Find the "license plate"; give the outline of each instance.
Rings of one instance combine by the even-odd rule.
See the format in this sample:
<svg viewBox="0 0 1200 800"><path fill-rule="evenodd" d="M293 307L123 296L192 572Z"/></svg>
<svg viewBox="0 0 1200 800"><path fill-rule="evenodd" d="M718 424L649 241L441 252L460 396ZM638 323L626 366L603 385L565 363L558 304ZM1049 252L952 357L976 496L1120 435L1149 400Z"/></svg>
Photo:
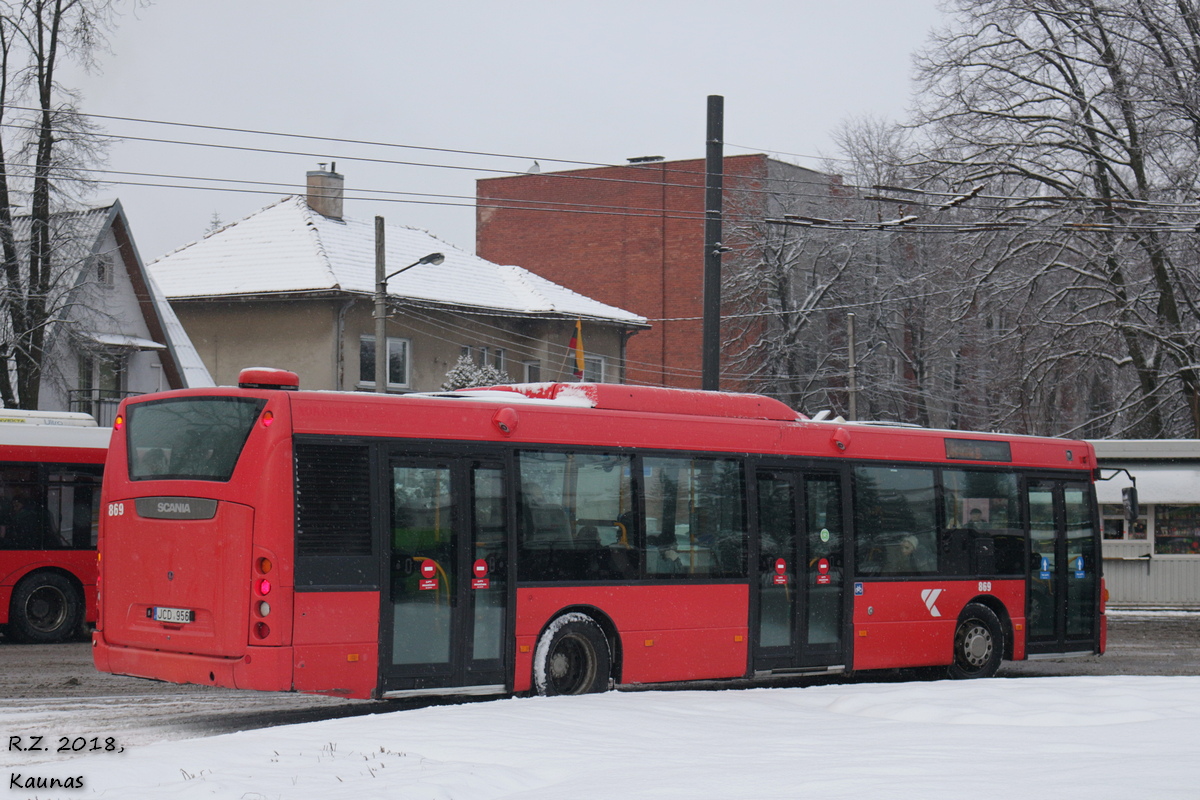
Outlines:
<svg viewBox="0 0 1200 800"><path fill-rule="evenodd" d="M195 622L195 611L188 609L165 607L153 607L153 618L155 621L179 624Z"/></svg>

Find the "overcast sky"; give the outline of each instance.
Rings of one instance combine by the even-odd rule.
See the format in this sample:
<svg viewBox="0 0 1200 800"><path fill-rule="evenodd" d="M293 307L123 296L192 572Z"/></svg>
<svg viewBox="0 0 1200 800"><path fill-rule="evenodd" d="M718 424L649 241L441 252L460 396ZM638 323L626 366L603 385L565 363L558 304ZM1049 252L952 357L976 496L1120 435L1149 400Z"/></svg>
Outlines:
<svg viewBox="0 0 1200 800"><path fill-rule="evenodd" d="M289 151L270 153L124 139L111 146L108 169L126 173L156 173L180 179L115 176L120 181L186 185L186 189L111 185L99 195L123 200L143 259L148 262L203 235L215 213L224 223L240 219L303 183L305 172L331 160L347 179L346 215L421 227L460 247L473 251L475 179L527 170L536 158L544 171L577 167L555 161L621 163L632 156L703 157L707 95L724 95L726 155L764 151L806 166L820 166L814 157L835 154L829 133L847 118L865 115L901 119L910 101L911 56L941 19L934 0L745 0L733 3L708 0L453 0L410 2L275 0L164 0L121 17L97 72L65 77L84 94L83 110L94 114L517 156L510 158L224 132L111 120L101 122L111 135ZM392 196L409 202L368 201L368 191L425 193L442 197ZM269 182L253 192L230 191L230 180Z"/></svg>

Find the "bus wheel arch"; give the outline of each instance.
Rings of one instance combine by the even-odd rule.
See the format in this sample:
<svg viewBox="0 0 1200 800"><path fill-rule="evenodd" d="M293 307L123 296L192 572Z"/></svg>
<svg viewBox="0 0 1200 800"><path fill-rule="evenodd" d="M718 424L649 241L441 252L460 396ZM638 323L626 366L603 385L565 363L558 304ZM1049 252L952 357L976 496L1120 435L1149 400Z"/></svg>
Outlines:
<svg viewBox="0 0 1200 800"><path fill-rule="evenodd" d="M999 614L986 602L973 601L965 606L956 623L953 645L953 660L948 669L949 677L956 679L985 678L994 676L1005 653L1005 629Z"/></svg>
<svg viewBox="0 0 1200 800"><path fill-rule="evenodd" d="M536 694L543 696L588 694L609 690L616 673L614 669L618 661L615 628L605 615L588 608L569 608L555 614L538 637L533 660L533 689Z"/></svg>
<svg viewBox="0 0 1200 800"><path fill-rule="evenodd" d="M74 576L58 570L44 569L34 571L21 578L14 587L10 604L8 633L15 641L43 644L62 642L73 636L82 624L85 616L85 601L82 587Z"/></svg>

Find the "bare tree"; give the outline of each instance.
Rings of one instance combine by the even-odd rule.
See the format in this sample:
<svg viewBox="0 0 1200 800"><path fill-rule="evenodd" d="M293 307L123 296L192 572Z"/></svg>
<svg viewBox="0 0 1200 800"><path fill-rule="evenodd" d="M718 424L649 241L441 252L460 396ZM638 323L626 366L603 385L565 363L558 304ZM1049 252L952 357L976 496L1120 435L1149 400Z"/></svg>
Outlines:
<svg viewBox="0 0 1200 800"><path fill-rule="evenodd" d="M98 161L98 140L90 123L78 113L76 96L59 82L58 75L64 57L89 66L112 21L113 0L27 0L0 3L0 265L3 275L3 293L0 297L0 393L6 406L37 408L49 326L60 317L71 295L67 283L74 267L58 259L59 245L70 233L54 229L54 212L82 186L78 167Z"/></svg>
<svg viewBox="0 0 1200 800"><path fill-rule="evenodd" d="M1024 393L1067 407L1058 420L1080 430L1153 436L1200 435L1200 321L1195 270L1180 268L1180 258L1193 267L1196 255L1194 199L1200 159L1200 19L1193 1L1096 0L955 0L953 23L918 60L924 97L919 120L932 141L925 166L945 180L986 182L994 194L989 211L997 227L975 251L991 259L975 259L975 297L996 297L1001 287L1016 299L1015 357L1024 369ZM1028 326L1040 326L1049 336L1037 336Z"/></svg>

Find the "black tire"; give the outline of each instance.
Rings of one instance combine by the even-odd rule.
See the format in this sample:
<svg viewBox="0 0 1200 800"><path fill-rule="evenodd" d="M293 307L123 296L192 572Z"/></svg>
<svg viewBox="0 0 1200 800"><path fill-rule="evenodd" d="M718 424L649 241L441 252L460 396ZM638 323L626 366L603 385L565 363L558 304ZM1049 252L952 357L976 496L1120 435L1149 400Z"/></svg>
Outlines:
<svg viewBox="0 0 1200 800"><path fill-rule="evenodd" d="M954 639L954 660L948 669L948 676L954 679L987 678L995 675L1000 665L1004 651L1003 628L997 615L985 605L973 603L966 606L960 616Z"/></svg>
<svg viewBox="0 0 1200 800"><path fill-rule="evenodd" d="M568 613L553 620L538 641L534 661L534 686L537 693L544 696L577 695L607 691L609 686L612 660L610 645L604 632L593 619L582 613Z"/></svg>
<svg viewBox="0 0 1200 800"><path fill-rule="evenodd" d="M67 641L79 630L84 618L84 602L81 592L70 579L56 572L37 572L22 579L15 588L11 599L8 631L12 639L22 642L44 644Z"/></svg>

